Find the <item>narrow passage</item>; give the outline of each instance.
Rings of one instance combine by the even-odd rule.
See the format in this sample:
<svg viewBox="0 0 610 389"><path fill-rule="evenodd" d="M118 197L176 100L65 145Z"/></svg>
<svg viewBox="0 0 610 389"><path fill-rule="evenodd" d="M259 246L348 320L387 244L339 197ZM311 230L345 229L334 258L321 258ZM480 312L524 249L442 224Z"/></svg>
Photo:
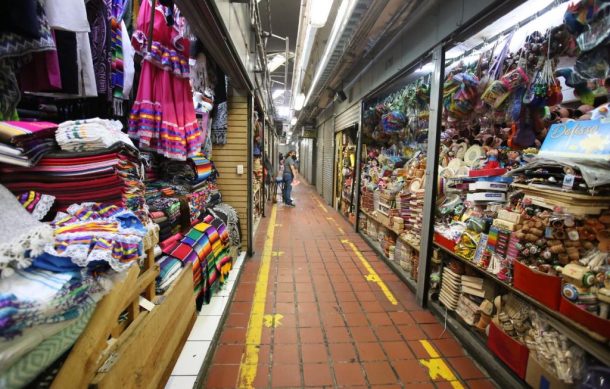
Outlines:
<svg viewBox="0 0 610 389"><path fill-rule="evenodd" d="M257 232L254 257L246 262L203 384L204 388L289 388L312 387L427 388L494 388L493 384L465 352L455 339L431 313L418 307L413 293L370 248L338 213L326 205L311 186L302 183L293 190L297 208L286 208L279 204L268 210Z"/></svg>

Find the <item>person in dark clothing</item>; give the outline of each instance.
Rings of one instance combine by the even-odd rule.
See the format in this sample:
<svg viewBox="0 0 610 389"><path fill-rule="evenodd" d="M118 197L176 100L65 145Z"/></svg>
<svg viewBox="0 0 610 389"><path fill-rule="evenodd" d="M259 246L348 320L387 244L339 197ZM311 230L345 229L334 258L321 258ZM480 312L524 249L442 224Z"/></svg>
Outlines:
<svg viewBox="0 0 610 389"><path fill-rule="evenodd" d="M296 175L296 153L293 149L287 153L287 155L284 163L283 176L284 187L283 190L283 198L284 204L294 207L295 205L291 198L292 187L292 183Z"/></svg>

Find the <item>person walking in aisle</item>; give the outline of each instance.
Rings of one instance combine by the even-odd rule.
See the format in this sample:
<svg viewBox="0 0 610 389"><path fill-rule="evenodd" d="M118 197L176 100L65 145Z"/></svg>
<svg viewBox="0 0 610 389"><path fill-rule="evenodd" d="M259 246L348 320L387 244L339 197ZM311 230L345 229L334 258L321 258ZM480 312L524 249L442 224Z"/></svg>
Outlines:
<svg viewBox="0 0 610 389"><path fill-rule="evenodd" d="M296 151L292 150L288 152L284 162L283 177L284 186L283 191L283 200L285 205L293 207L295 206L291 198L292 187L292 183L296 175L296 166L295 162L296 158Z"/></svg>

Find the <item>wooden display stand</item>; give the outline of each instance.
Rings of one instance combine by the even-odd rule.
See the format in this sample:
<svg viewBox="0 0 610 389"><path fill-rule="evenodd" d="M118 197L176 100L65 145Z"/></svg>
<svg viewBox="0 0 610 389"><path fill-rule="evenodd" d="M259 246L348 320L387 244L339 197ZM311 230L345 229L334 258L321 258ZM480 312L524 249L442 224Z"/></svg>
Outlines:
<svg viewBox="0 0 610 389"><path fill-rule="evenodd" d="M112 291L101 300L87 326L75 344L53 383L52 388L60 389L93 387L102 388L161 388L165 385L196 318L191 266L183 268L180 275L164 296L155 296L155 280L159 273L159 267L155 262L153 248L148 248L144 267L133 266L127 271L124 280L116 284ZM156 303L150 311L140 308L140 296ZM120 323L119 318L126 311L128 317Z"/></svg>

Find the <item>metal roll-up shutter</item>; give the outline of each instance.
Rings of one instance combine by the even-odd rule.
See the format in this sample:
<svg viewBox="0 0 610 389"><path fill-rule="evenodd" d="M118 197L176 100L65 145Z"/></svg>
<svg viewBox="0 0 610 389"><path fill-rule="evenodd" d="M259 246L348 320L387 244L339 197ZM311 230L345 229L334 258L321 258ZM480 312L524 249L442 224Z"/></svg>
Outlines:
<svg viewBox="0 0 610 389"><path fill-rule="evenodd" d="M321 196L323 192L322 190L323 184L323 158L324 154L323 152L324 136L323 138L324 130L324 125L323 123L318 126L317 140L316 145L316 178L315 182L317 191Z"/></svg>
<svg viewBox="0 0 610 389"><path fill-rule="evenodd" d="M312 161L312 149L311 145L312 143L312 139L306 139L301 139L300 146L300 157L299 155L300 164L299 166L301 175L308 183L312 183L311 171Z"/></svg>
<svg viewBox="0 0 610 389"><path fill-rule="evenodd" d="M325 122L323 138L323 151L324 155L323 160L323 170L322 174L323 180L323 196L328 204L332 205L333 182L334 170L334 120L332 119Z"/></svg>
<svg viewBox="0 0 610 389"><path fill-rule="evenodd" d="M315 165L313 162L314 156L315 155L314 150L314 146L315 142L313 138L308 140L309 154L310 156L308 160L308 180L310 184L313 184L314 180L314 176L313 169Z"/></svg>
<svg viewBox="0 0 610 389"><path fill-rule="evenodd" d="M357 102L336 117L334 127L334 132L340 131L355 124L359 124L360 120L361 103Z"/></svg>
<svg viewBox="0 0 610 389"><path fill-rule="evenodd" d="M304 172L304 176L308 183L312 184L312 175L313 143L313 139L305 139L302 141L304 153L306 157L302 162Z"/></svg>

